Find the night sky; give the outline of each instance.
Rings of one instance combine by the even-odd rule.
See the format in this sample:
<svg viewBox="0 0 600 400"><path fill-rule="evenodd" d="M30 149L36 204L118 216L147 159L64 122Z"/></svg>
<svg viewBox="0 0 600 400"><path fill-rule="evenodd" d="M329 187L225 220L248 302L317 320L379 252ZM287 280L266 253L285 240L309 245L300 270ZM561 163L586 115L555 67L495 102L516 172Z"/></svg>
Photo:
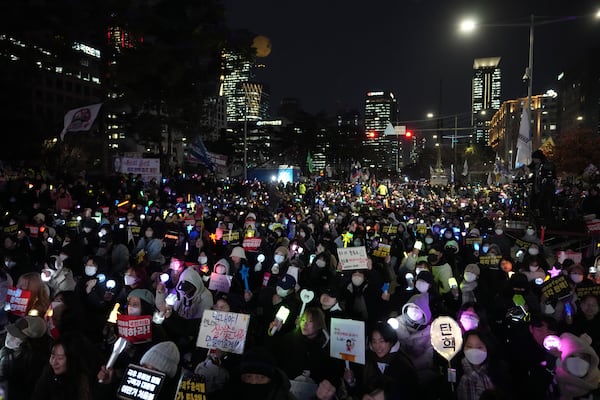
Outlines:
<svg viewBox="0 0 600 400"><path fill-rule="evenodd" d="M443 115L465 114L470 111L472 67L474 58L500 56L502 73L502 100L525 96L527 89L521 78L528 63L529 27L481 27L476 35L465 36L458 33L458 23L465 16L475 16L484 24L504 24L527 23L530 15L543 16L593 15L600 6L600 1L582 0L551 0L539 1L491 0L467 1L443 0L309 0L299 1L263 0L244 1L224 0L228 27L248 30L271 38L272 53L266 58L267 68L258 78L271 87L273 111L283 97L297 97L306 111L335 113L339 109L356 109L363 115L365 92L373 90L390 90L398 97L401 121L425 118L427 112ZM540 26L535 29L534 62L534 95L552 88L557 89L556 76L587 49L600 42L600 20L595 21L591 18Z"/></svg>

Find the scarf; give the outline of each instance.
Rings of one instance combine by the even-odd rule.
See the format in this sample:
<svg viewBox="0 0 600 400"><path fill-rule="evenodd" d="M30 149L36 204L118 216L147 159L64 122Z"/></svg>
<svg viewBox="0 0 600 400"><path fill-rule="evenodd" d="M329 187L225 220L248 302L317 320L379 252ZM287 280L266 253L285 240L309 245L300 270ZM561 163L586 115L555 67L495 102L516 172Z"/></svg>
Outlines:
<svg viewBox="0 0 600 400"><path fill-rule="evenodd" d="M458 398L467 400L478 399L485 390L494 389L494 386L487 372L487 366L485 362L479 366L475 366L470 363L464 357L461 362L463 367L463 374L459 382L457 390Z"/></svg>

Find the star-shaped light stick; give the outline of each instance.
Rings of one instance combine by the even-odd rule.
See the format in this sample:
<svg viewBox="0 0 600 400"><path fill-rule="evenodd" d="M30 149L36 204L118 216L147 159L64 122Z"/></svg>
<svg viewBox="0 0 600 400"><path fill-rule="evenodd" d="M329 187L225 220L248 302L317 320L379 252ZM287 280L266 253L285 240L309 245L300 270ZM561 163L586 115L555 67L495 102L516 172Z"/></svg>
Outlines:
<svg viewBox="0 0 600 400"><path fill-rule="evenodd" d="M347 233L342 234L342 239L344 246L345 249L352 239L353 237L353 234L350 232L345 232Z"/></svg>

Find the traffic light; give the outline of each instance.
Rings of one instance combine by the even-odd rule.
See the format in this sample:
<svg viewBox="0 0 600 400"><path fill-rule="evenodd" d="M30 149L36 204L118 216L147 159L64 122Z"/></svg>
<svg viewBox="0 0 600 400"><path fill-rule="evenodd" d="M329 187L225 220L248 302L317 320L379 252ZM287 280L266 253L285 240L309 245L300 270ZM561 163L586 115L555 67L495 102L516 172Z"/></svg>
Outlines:
<svg viewBox="0 0 600 400"><path fill-rule="evenodd" d="M411 131L406 131L405 134L405 138L410 139L413 137L413 132Z"/></svg>
<svg viewBox="0 0 600 400"><path fill-rule="evenodd" d="M375 131L368 131L367 134L367 138L370 139L375 139L379 136L377 136L377 132Z"/></svg>

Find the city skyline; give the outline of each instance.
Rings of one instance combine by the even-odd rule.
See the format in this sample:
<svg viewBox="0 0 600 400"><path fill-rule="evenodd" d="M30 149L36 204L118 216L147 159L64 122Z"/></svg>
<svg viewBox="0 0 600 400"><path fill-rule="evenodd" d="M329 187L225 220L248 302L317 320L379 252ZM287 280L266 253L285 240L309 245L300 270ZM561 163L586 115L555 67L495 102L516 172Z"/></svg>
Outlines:
<svg viewBox="0 0 600 400"><path fill-rule="evenodd" d="M526 96L527 86L522 80L527 62L529 40L527 23L531 14L540 16L590 15L589 19L579 18L574 21L535 27L534 73L533 84L534 94L557 88L557 75L593 47L592 35L598 31L600 23L590 21L597 7L592 1L564 3L559 1L508 1L496 4L478 4L473 2L425 0L388 4L371 3L367 6L355 1L323 4L310 1L286 6L270 0L247 3L224 0L227 25L234 29L247 29L259 35L265 35L271 40L272 50L269 56L261 60L266 66L256 78L270 87L272 111L276 112L280 100L287 97L298 98L303 108L312 113L354 109L361 111L367 91L391 91L397 95L400 120L421 119L429 112L439 115L463 114L471 109L472 62L477 58L498 56L502 58L502 100ZM484 24L513 24L507 27L482 27L474 36L459 35L458 22L466 16L475 17ZM514 24L526 24L518 28Z"/></svg>

